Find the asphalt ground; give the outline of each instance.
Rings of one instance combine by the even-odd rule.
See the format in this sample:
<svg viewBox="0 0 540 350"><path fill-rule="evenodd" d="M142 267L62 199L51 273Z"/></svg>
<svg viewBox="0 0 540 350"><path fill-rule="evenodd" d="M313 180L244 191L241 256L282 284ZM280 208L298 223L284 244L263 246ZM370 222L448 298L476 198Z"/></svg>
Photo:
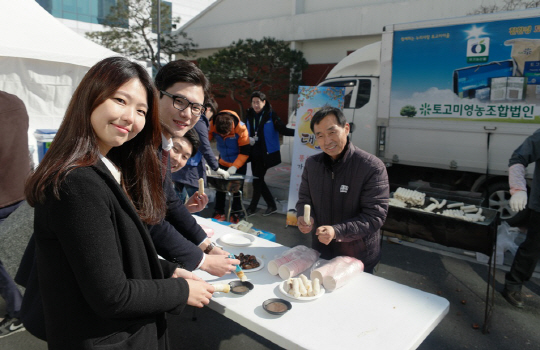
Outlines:
<svg viewBox="0 0 540 350"><path fill-rule="evenodd" d="M504 274L509 265L501 265L496 269L494 305L488 334L482 332L484 318L488 273L488 265L477 262L475 258L462 254L458 251L434 244L402 240L400 244L389 242L384 238L381 261L376 272L377 276L447 298L451 304L449 313L424 341L418 349L540 349L540 333L538 329L540 317L540 280L537 273L523 288L525 309L518 309L508 304L500 294L504 283ZM220 349L227 350L250 349L281 349L277 345L208 308L198 309L188 307L182 315L169 317L171 349ZM274 233L278 243L287 246L310 245L310 237L300 233L296 227L286 227L286 215L278 213L265 217L260 214L265 210L262 199L259 212L248 219L256 228ZM29 350L47 348L46 343L37 339L25 331L0 339L0 350L20 349ZM27 224L28 218L23 215L13 215L0 226L0 233L17 231L17 227ZM203 217L211 217L213 204L199 214ZM5 314L5 305L0 297L0 315ZM273 192L279 193L279 185L274 184ZM0 259L6 253L0 250ZM358 317L369 317L369 315L358 315ZM354 293L350 299L354 303ZM249 193L249 188L244 192Z"/></svg>

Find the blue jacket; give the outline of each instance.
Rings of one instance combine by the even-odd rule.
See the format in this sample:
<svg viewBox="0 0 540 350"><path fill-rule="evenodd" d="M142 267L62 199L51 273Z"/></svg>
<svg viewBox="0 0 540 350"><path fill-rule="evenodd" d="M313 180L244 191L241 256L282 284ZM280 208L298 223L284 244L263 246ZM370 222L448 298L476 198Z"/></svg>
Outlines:
<svg viewBox="0 0 540 350"><path fill-rule="evenodd" d="M286 126L270 107L264 109L261 113L257 114L251 107L247 112L246 121L250 137L257 138L250 155L251 161L255 158L259 158L263 160L267 169L281 163L279 133L288 136L294 136L294 129L288 128ZM268 102L266 105L269 106Z"/></svg>

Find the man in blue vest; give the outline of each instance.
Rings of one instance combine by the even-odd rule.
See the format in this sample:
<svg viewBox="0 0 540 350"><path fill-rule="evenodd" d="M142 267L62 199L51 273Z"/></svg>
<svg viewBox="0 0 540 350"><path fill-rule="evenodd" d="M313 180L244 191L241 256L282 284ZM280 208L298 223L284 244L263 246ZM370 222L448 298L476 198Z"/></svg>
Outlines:
<svg viewBox="0 0 540 350"><path fill-rule="evenodd" d="M287 127L276 114L273 110L265 94L259 91L254 91L251 96L251 107L247 112L246 122L249 133L251 149L250 158L252 172L254 177L253 182L253 194L251 202L247 210L248 217L256 213L259 200L262 195L267 205L267 208L263 216L271 215L277 211L276 203L267 185L263 179L268 169L281 163L279 134L286 136L294 136L295 130Z"/></svg>

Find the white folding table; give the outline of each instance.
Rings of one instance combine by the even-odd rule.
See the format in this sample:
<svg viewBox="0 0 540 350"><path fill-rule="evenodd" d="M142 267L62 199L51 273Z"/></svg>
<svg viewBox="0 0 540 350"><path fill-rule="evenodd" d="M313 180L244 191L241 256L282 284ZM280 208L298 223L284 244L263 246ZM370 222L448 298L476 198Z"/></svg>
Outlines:
<svg viewBox="0 0 540 350"><path fill-rule="evenodd" d="M279 284L284 281L278 276L271 275L266 268L268 262L289 248L267 240L256 237L255 241L249 246L231 246L222 244L218 238L228 233L238 233L238 231L207 219L196 217L199 224L212 228L215 232L212 240L223 246L225 250L237 255L241 253L255 255L258 259L262 259L265 265L261 270L245 273L255 288L245 295L238 295L230 293L215 293L208 307L286 349L416 349L449 311L449 302L444 298L366 273L361 273L344 286L332 292L327 292L319 298L311 301L299 301L283 295L279 289ZM262 307L262 303L269 298L282 298L292 302L292 309L280 316L268 314ZM199 270L195 273L210 283L226 283L239 279L232 273L219 278ZM304 273L309 279L309 271Z"/></svg>

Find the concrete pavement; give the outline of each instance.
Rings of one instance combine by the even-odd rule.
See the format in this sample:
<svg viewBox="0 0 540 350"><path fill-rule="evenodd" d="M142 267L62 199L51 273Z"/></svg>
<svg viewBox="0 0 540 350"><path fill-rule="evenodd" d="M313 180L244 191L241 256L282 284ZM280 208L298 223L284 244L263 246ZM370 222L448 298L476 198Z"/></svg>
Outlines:
<svg viewBox="0 0 540 350"><path fill-rule="evenodd" d="M490 334L482 334L481 329L484 317L484 303L487 285L487 265L479 263L476 259L457 250L423 242L408 242L404 240L401 245L383 241L382 260L375 275L431 293L438 294L450 301L450 312L420 346L421 350L436 349L540 349L540 333L537 328L540 317L540 280L537 274L523 289L526 307L521 310L509 305L500 294L504 281L504 272L509 269L507 265L500 266L496 273L496 285L495 304L491 321ZM172 349L266 349L281 349L278 346L217 313L207 308L197 309L195 313L197 320L193 321L193 309L189 308L180 316L169 317ZM302 234L294 227L285 227L285 215L277 213L264 218L260 213L249 218L256 228L276 233L278 243L288 246L294 246L300 244L310 246L310 237ZM22 332L0 339L0 350L20 349L46 349L46 343L39 341L26 332ZM272 185L272 191L279 200L281 187L289 184L283 178L276 182L271 175L268 180ZM211 216L213 204L208 208L199 215L206 217ZM4 311L4 305L0 299L0 312ZM261 198L261 209L264 209L264 202ZM369 317L369 315L359 315L359 317ZM353 294L350 302L354 302Z"/></svg>

